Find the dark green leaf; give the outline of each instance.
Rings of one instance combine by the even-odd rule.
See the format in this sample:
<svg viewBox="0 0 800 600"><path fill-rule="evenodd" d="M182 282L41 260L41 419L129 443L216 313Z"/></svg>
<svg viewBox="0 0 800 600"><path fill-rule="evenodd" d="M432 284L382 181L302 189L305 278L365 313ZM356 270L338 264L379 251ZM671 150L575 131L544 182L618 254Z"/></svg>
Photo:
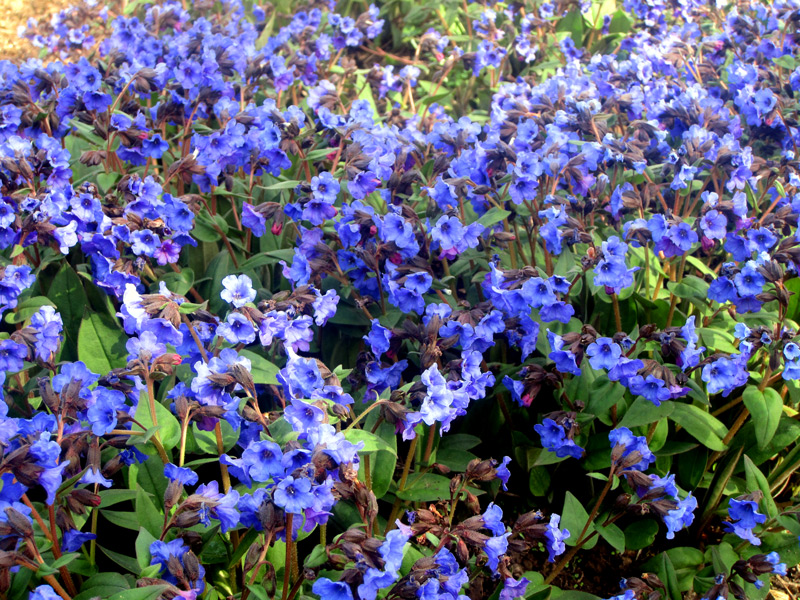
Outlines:
<svg viewBox="0 0 800 600"><path fill-rule="evenodd" d="M157 539L160 537L163 525L163 518L160 511L154 505L145 491L139 487L135 502L136 510L136 517L141 527L145 528L149 533Z"/></svg>
<svg viewBox="0 0 800 600"><path fill-rule="evenodd" d="M653 519L640 519L628 526L624 531L626 542L626 547L630 550L637 550L645 548L653 544L658 532L658 525Z"/></svg>
<svg viewBox="0 0 800 600"><path fill-rule="evenodd" d="M727 428L716 418L696 406L675 402L670 418L681 426L696 439L713 451L724 451L726 447L721 440L727 433Z"/></svg>
<svg viewBox="0 0 800 600"><path fill-rule="evenodd" d="M561 515L561 520L560 527L569 530L571 535L565 542L568 546L573 546L578 543L580 534L588 522L589 516L583 505L571 492L567 491L565 497L564 505ZM597 539L596 536L583 545L583 548L590 549L596 545ZM595 530L594 524L589 524L584 538L590 534Z"/></svg>
<svg viewBox="0 0 800 600"><path fill-rule="evenodd" d="M128 338L120 327L110 319L99 313L92 313L81 324L78 337L78 356L93 373L105 374L116 368L123 367L126 363L125 358L127 354L125 347Z"/></svg>
<svg viewBox="0 0 800 600"><path fill-rule="evenodd" d="M280 369L275 365L260 355L248 350L242 350L238 353L251 361L251 372L255 384L277 384L277 380L276 376Z"/></svg>
<svg viewBox="0 0 800 600"><path fill-rule="evenodd" d="M511 213L511 212L500 208L496 206L494 206L478 219L478 223L487 228L507 218Z"/></svg>
<svg viewBox="0 0 800 600"><path fill-rule="evenodd" d="M108 598L108 600L156 600L161 594L167 590L169 586L165 585L152 585L150 586L142 587L121 591Z"/></svg>
<svg viewBox="0 0 800 600"><path fill-rule="evenodd" d="M64 264L54 279L48 295L55 305L62 318L66 340L73 352L77 346L79 329L83 318L87 302L87 297L80 278L68 264Z"/></svg>
<svg viewBox="0 0 800 600"><path fill-rule="evenodd" d="M753 385L748 385L744 390L742 398L745 405L752 415L756 438L760 449L765 448L775 435L783 410L783 401L779 393L770 387L762 391Z"/></svg>

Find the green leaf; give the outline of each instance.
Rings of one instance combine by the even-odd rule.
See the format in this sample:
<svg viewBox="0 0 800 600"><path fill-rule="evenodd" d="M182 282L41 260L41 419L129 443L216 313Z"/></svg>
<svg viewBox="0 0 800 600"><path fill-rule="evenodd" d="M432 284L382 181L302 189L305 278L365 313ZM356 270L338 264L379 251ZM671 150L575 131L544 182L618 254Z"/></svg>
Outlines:
<svg viewBox="0 0 800 600"><path fill-rule="evenodd" d="M724 457L724 466L719 465L707 493L704 504L705 508L702 519L704 521L709 518L719 503L723 495L725 489L738 464L744 448L741 445L735 453L732 451Z"/></svg>
<svg viewBox="0 0 800 600"><path fill-rule="evenodd" d="M627 527L624 531L626 542L626 548L630 550L638 550L649 547L655 540L658 530L658 525L653 519L642 519L636 521Z"/></svg>
<svg viewBox="0 0 800 600"><path fill-rule="evenodd" d="M151 456L150 458L136 466L135 480L135 487L143 489L152 496L152 500L159 507L163 507L163 500L164 494L168 485L168 481L164 473L164 466L160 458L156 456Z"/></svg>
<svg viewBox="0 0 800 600"><path fill-rule="evenodd" d="M786 314L787 317L797 322L800 317L800 278L796 278L788 279L784 284L787 290L792 293L789 299Z"/></svg>
<svg viewBox="0 0 800 600"><path fill-rule="evenodd" d="M127 353L125 346L128 339L123 330L116 325L111 319L100 313L93 313L83 320L80 326L78 337L78 356L93 373L105 374L113 369L125 366Z"/></svg>
<svg viewBox="0 0 800 600"><path fill-rule="evenodd" d="M709 286L704 280L692 275L688 275L679 282L669 282L667 285L668 289L676 296L683 299L693 299L706 301L708 293Z"/></svg>
<svg viewBox="0 0 800 600"><path fill-rule="evenodd" d="M234 552L228 565L228 569L232 569L235 565L239 564L245 553L256 540L260 533L251 527L241 539L239 544Z"/></svg>
<svg viewBox="0 0 800 600"><path fill-rule="evenodd" d="M203 431L197 428L196 424L193 424L191 430L198 447L202 453L217 455L218 451L216 440L216 436L214 431ZM238 434L226 420L219 421L222 434L223 444L223 452L227 452L234 446L238 439Z"/></svg>
<svg viewBox="0 0 800 600"><path fill-rule="evenodd" d="M590 593L576 590L567 590L561 592L557 594L553 594L553 600L600 600L598 596Z"/></svg>
<svg viewBox="0 0 800 600"><path fill-rule="evenodd" d="M130 586L126 578L122 574L115 572L110 573L99 573L88 578L81 587L81 592L72 599L75 600L87 600L98 597L103 598L108 598L124 590L130 589Z"/></svg>
<svg viewBox="0 0 800 600"><path fill-rule="evenodd" d="M255 384L278 384L276 376L280 370L278 367L260 355L252 351L243 349L239 352L240 356L244 356L251 361L251 373Z"/></svg>
<svg viewBox="0 0 800 600"><path fill-rule="evenodd" d="M140 587L126 590L119 592L108 598L108 600L155 600L170 587L166 585L152 585L150 586Z"/></svg>
<svg viewBox="0 0 800 600"><path fill-rule="evenodd" d="M64 554L59 558L53 562L51 566L56 569L69 564L73 561L82 555L78 552L73 552Z"/></svg>
<svg viewBox="0 0 800 600"><path fill-rule="evenodd" d="M146 568L150 563L151 556L150 549L150 545L157 540L157 536L152 535L145 527L141 527L135 543L136 554L136 558L141 569Z"/></svg>
<svg viewBox="0 0 800 600"><path fill-rule="evenodd" d="M182 314L191 314L199 310L207 310L208 302L206 301L201 304L186 302L182 303L179 308L179 312Z"/></svg>
<svg viewBox="0 0 800 600"><path fill-rule="evenodd" d="M22 323L29 319L34 314L43 306L55 306L51 300L43 296L35 296L20 302L14 312L9 312L5 318L6 322L12 324Z"/></svg>
<svg viewBox="0 0 800 600"><path fill-rule="evenodd" d="M124 569L134 574L138 574L140 570L137 561L133 558L111 550L98 545L101 551L111 560Z"/></svg>
<svg viewBox="0 0 800 600"><path fill-rule="evenodd" d="M87 302L87 298L81 280L73 269L66 262L55 277L50 287L49 296L55 305L62 318L66 340L73 348L77 345L80 326L82 321Z"/></svg>
<svg viewBox="0 0 800 600"><path fill-rule="evenodd" d="M266 190L276 190L293 189L302 182L298 180L289 180L287 181L281 181L265 186L255 186L258 188Z"/></svg>
<svg viewBox="0 0 800 600"><path fill-rule="evenodd" d="M661 405L657 406L650 401L642 397L637 397L625 413L619 425L630 428L646 425L659 421L663 418L668 417L673 411L675 407L675 403L671 402L663 402Z"/></svg>
<svg viewBox="0 0 800 600"><path fill-rule="evenodd" d="M617 551L621 553L625 551L625 543L626 541L624 533L616 524L612 523L605 526L598 524L597 523L596 528L600 535Z"/></svg>
<svg viewBox="0 0 800 600"><path fill-rule="evenodd" d="M101 510L100 514L113 524L117 526L135 531L138 531L140 525L134 513L129 511L121 511Z"/></svg>
<svg viewBox="0 0 800 600"><path fill-rule="evenodd" d="M383 439L377 435L362 429L351 429L345 433L345 437L350 443L357 444L362 441L365 447L359 452L376 452L380 450L389 452L395 456L397 455L396 448L394 448Z"/></svg>
<svg viewBox="0 0 800 600"><path fill-rule="evenodd" d="M773 518L777 517L779 512L768 483L765 477L758 467L753 462L746 454L744 458L747 490L759 490L764 494L761 502L768 517Z"/></svg>
<svg viewBox="0 0 800 600"><path fill-rule="evenodd" d="M414 502L428 502L437 500L450 498L450 478L433 473L426 473L422 475L409 477L409 482L406 489L398 491L396 495L399 499ZM482 494L482 491L474 488L468 488L470 492L476 495Z"/></svg>
<svg viewBox="0 0 800 600"><path fill-rule="evenodd" d="M141 487L137 491L137 495L135 503L136 511L136 517L141 527L147 530L156 540L160 537L163 525L163 520L160 512L154 505L145 491Z"/></svg>
<svg viewBox="0 0 800 600"><path fill-rule="evenodd" d="M180 424L175 416L163 405L157 400L154 405L156 414L158 434L165 449L169 450L177 447L180 440ZM143 390L140 395L139 408L136 414L138 422L148 430L156 426L152 419L147 390ZM146 436L133 436L132 444L138 445L138 438ZM156 447L150 446L154 452Z"/></svg>
<svg viewBox="0 0 800 600"><path fill-rule="evenodd" d="M152 3L152 0L133 0L125 6L124 5L123 14L128 15L132 14L139 8L146 4Z"/></svg>
<svg viewBox="0 0 800 600"><path fill-rule="evenodd" d="M773 59L773 64L788 70L793 70L797 67L797 63L796 59L789 55L785 55Z"/></svg>
<svg viewBox="0 0 800 600"><path fill-rule="evenodd" d="M762 391L753 385L747 385L742 397L744 404L751 414L755 429L755 433L759 448L763 450L775 435L783 410L783 401L779 393L770 387Z"/></svg>
<svg viewBox="0 0 800 600"><path fill-rule="evenodd" d="M512 212L496 207L493 207L478 219L478 223L487 228L507 218Z"/></svg>
<svg viewBox="0 0 800 600"><path fill-rule="evenodd" d="M565 528L570 531L571 535L564 541L568 546L574 546L578 543L581 532L584 528L589 520L589 516L582 504L571 492L566 491L564 506L561 515L561 528ZM598 540L596 536L583 545L583 549L592 549ZM592 522L586 530L584 538L592 533L596 529Z"/></svg>
<svg viewBox="0 0 800 600"><path fill-rule="evenodd" d="M472 435L459 433L455 434L449 434L449 433L441 439L439 445L439 449L450 449L460 451L467 451L479 445L483 441L479 437Z"/></svg>
<svg viewBox="0 0 800 600"><path fill-rule="evenodd" d="M529 488L532 494L537 497L544 497L548 492L551 480L549 472L545 467L535 467L530 469L529 482Z"/></svg>
<svg viewBox="0 0 800 600"><path fill-rule="evenodd" d="M665 552L661 554L658 574L665 587L670 600L681 600L681 596L678 584L677 575L673 564L668 554Z"/></svg>
<svg viewBox="0 0 800 600"><path fill-rule="evenodd" d="M573 9L557 22L555 30L558 32L565 32L569 34L578 48L582 47L584 27L583 22L583 17L579 10Z"/></svg>
<svg viewBox="0 0 800 600"><path fill-rule="evenodd" d="M372 465L372 488L373 492L378 499L382 498L390 489L394 476L397 460L397 440L394 426L384 421L378 428L376 432L390 447L390 449L377 452Z"/></svg>
<svg viewBox="0 0 800 600"><path fill-rule="evenodd" d="M693 405L675 402L670 418L677 423L696 439L713 451L724 451L726 447L722 440L728 431L724 424L710 414Z"/></svg>
<svg viewBox="0 0 800 600"><path fill-rule="evenodd" d="M186 267L181 267L179 271L166 273L160 278L167 286L170 291L180 295L187 295L194 283L195 277L193 269Z"/></svg>

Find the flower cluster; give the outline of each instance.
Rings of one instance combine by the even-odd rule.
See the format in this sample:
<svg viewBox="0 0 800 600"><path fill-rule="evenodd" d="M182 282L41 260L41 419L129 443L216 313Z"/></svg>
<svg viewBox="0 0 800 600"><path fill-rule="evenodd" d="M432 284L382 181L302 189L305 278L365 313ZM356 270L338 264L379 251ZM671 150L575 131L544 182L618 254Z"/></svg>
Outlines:
<svg viewBox="0 0 800 600"><path fill-rule="evenodd" d="M563 571L582 548L629 555L620 599L673 598L701 590L709 598L746 598L800 559L792 482L796 482L800 367L800 250L799 5L793 0L753 6L685 1L547 2L525 7L488 1L438 7L419 2L408 15L391 4L313 3L295 10L238 0L129 2L120 14L94 0L87 0L21 32L43 51L42 58L0 63L0 350L0 594L10 599L69 600L151 589L153 598L329 597L342 600L540 597L573 584ZM608 597L617 585L591 590Z"/></svg>

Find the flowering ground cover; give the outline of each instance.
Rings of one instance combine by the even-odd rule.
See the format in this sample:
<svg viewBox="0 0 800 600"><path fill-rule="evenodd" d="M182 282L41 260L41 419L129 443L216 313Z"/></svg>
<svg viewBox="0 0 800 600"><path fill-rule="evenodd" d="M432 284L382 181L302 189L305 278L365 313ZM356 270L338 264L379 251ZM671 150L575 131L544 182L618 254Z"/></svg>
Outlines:
<svg viewBox="0 0 800 600"><path fill-rule="evenodd" d="M256 5L246 0L130 0L111 6L87 0L42 22L31 21L20 33L42 50L38 59L0 62L0 378L0 594L4 600L311 599L339 600L588 599L767 598L770 579L800 562L798 509L800 329L800 169L798 115L800 2L708 3L700 0L491 3L459 1Z"/></svg>

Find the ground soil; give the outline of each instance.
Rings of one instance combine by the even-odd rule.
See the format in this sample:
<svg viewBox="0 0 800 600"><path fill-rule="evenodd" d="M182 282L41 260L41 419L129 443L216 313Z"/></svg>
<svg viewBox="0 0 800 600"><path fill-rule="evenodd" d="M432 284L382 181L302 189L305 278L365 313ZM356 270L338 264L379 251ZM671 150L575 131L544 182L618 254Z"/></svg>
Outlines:
<svg viewBox="0 0 800 600"><path fill-rule="evenodd" d="M18 37L17 32L19 26L25 26L29 18L47 20L54 14L72 4L71 0L0 0L0 59L17 60L38 56L38 50L27 41Z"/></svg>

